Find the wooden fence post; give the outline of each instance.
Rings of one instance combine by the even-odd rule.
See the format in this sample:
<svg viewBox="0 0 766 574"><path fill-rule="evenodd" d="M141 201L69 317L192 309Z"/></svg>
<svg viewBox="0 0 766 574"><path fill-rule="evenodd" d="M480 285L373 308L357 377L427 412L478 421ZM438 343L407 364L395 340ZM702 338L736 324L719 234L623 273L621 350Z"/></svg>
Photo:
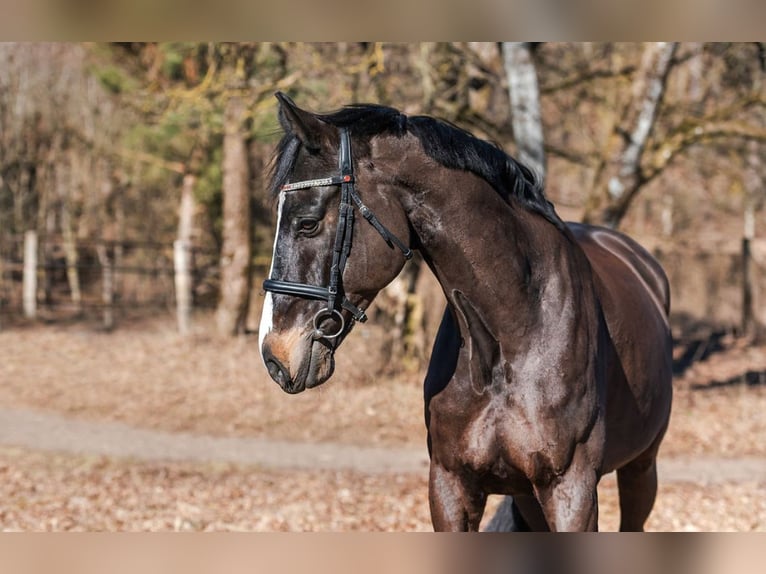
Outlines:
<svg viewBox="0 0 766 574"><path fill-rule="evenodd" d="M103 317L104 323L104 327L107 331L111 331L114 327L114 311L113 307L114 301L115 284L114 277L114 266L109 257L106 245L105 243L99 242L96 247L98 257L102 270L102 301L104 305L104 313Z"/></svg>
<svg viewBox="0 0 766 574"><path fill-rule="evenodd" d="M181 335L186 335L190 332L191 320L192 296L192 279L190 269L191 250L189 242L178 238L174 243L174 274L176 301L178 329Z"/></svg>
<svg viewBox="0 0 766 574"><path fill-rule="evenodd" d="M744 229L742 241L742 309L741 326L743 335L747 336L756 335L756 323L753 305L753 288L752 265L751 242L755 232L755 227L754 206L752 201L748 201L745 209L744 224Z"/></svg>
<svg viewBox="0 0 766 574"><path fill-rule="evenodd" d="M745 336L751 334L753 323L752 287L751 280L751 257L750 238L742 237L742 311L741 324L742 332Z"/></svg>
<svg viewBox="0 0 766 574"><path fill-rule="evenodd" d="M187 335L191 327L192 293L192 240L195 208L194 189L196 178L193 174L187 173L183 179L179 209L178 239L174 243L174 277L178 330L182 336Z"/></svg>
<svg viewBox="0 0 766 574"><path fill-rule="evenodd" d="M30 230L25 232L24 239L23 281L23 311L26 318L32 319L36 318L37 300L37 248L38 244L36 231Z"/></svg>
<svg viewBox="0 0 766 574"><path fill-rule="evenodd" d="M2 241L0 241L0 331L2 331L2 326L3 300L5 293L5 280L4 257L5 253L4 253Z"/></svg>

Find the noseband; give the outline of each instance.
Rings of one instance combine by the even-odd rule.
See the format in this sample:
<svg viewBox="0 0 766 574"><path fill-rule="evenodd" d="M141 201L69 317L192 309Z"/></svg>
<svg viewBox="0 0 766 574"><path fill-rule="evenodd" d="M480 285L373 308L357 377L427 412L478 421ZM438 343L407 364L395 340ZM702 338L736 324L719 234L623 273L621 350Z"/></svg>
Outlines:
<svg viewBox="0 0 766 574"><path fill-rule="evenodd" d="M339 175L322 179L307 180L283 185L280 191L287 192L321 186L341 186L341 192L338 221L334 244L329 284L325 287L270 278L264 281L263 289L268 292L299 297L307 299L327 301L327 306L316 313L313 319L314 339L335 339L345 331L345 322L340 310L344 309L351 313L353 320L364 322L368 319L364 311L353 304L342 292L342 276L351 250L354 222L354 203L358 208L361 214L378 232L391 248L397 247L407 260L412 257L412 251L387 229L363 203L355 188L350 138L347 128L340 128ZM323 319L336 317L341 325L336 332L328 334L322 331L320 325Z"/></svg>

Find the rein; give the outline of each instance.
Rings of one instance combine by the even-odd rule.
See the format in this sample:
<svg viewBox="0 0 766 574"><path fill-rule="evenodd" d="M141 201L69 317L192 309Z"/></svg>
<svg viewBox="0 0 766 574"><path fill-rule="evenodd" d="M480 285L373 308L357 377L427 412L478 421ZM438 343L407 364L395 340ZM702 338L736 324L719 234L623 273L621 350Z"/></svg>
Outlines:
<svg viewBox="0 0 766 574"><path fill-rule="evenodd" d="M364 322L368 319L364 311L352 303L342 292L342 276L351 250L354 222L354 204L358 208L360 213L378 232L391 248L397 247L407 260L412 257L412 251L385 227L362 201L355 188L350 137L347 128L340 128L339 175L326 178L307 180L286 184L281 187L281 192L287 192L321 186L341 186L341 192L338 221L334 243L329 283L326 287L269 278L264 281L263 286L264 291L315 300L327 301L327 306L316 313L313 319L314 339L335 339L345 331L345 321L340 311L344 309L352 315L353 320ZM336 332L329 334L321 330L320 324L323 319L337 317L341 325Z"/></svg>

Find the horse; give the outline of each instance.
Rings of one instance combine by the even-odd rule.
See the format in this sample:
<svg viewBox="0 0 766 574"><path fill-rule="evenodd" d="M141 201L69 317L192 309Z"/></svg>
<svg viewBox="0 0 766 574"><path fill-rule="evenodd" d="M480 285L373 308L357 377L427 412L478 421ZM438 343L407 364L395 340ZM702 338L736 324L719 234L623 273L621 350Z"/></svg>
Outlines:
<svg viewBox="0 0 766 574"><path fill-rule="evenodd" d="M532 171L495 146L446 121L426 116L408 116L391 107L373 104L352 104L325 115L301 109L287 95L277 92L279 121L284 131L271 166L271 192L277 203L276 232L259 333L260 353L271 377L286 393L298 393L326 382L334 372L334 355L355 324L366 320L365 311L379 291L395 278L415 249L440 283L448 304L435 339L424 386L429 472L429 507L436 531L478 531L488 494L512 495L515 526L521 530L588 531L598 529L597 485L602 475L616 470L620 502L620 530L642 530L653 506L657 489L656 456L669 421L672 398L669 282L658 262L633 240L614 230L561 220Z"/></svg>

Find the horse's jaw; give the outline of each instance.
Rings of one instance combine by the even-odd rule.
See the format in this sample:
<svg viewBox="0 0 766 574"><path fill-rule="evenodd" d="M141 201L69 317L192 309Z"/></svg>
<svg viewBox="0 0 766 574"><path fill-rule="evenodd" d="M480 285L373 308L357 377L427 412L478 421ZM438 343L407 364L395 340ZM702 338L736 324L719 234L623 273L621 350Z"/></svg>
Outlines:
<svg viewBox="0 0 766 574"><path fill-rule="evenodd" d="M320 385L327 381L333 374L335 365L334 354L333 349L319 340L312 341L306 368L306 376L301 380L305 380L304 390L312 388Z"/></svg>

